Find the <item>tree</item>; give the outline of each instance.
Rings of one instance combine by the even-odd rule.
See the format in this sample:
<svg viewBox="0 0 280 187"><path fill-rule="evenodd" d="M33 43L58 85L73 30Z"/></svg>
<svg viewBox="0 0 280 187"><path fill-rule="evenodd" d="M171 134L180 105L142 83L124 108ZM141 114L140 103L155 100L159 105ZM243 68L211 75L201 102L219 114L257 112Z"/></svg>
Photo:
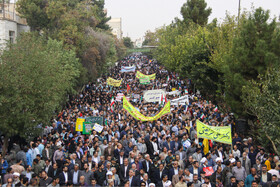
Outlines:
<svg viewBox="0 0 280 187"><path fill-rule="evenodd" d="M206 9L207 5L208 4L204 1L206 0L187 0L187 2L183 4L183 5L181 8L181 13L185 22L187 22L191 21L202 26L205 26L208 22L208 18L210 15L212 11L211 7Z"/></svg>
<svg viewBox="0 0 280 187"><path fill-rule="evenodd" d="M15 135L20 135L27 138L31 136L38 124L47 124L55 112L66 99L67 94L74 92L73 88L81 72L79 70L81 65L76 57L75 52L63 49L63 43L51 39L47 40L33 34L25 34L19 38L16 44L11 44L3 53L0 59L0 111L1 123L0 130L5 136L3 152L5 153L7 149L8 137Z"/></svg>
<svg viewBox="0 0 280 187"><path fill-rule="evenodd" d="M107 17L107 12L104 11L104 7L105 3L104 0L93 0L93 3L96 8L96 14L95 14L98 20L98 23L96 27L101 29L104 30L109 30L111 29L109 25L107 23L111 18L112 17Z"/></svg>
<svg viewBox="0 0 280 187"><path fill-rule="evenodd" d="M255 125L251 124L254 131L257 131L257 136L255 136L263 146L269 148L272 144L272 148L278 156L280 153L280 147L278 146L280 143L280 109L280 72L279 67L269 69L266 75L259 76L259 81L252 80L245 86L242 89L244 100L247 100L244 103L248 113L253 116L256 116L257 119Z"/></svg>
<svg viewBox="0 0 280 187"><path fill-rule="evenodd" d="M125 37L123 38L123 42L125 46L125 47L129 48L133 48L133 43L130 37Z"/></svg>
<svg viewBox="0 0 280 187"><path fill-rule="evenodd" d="M46 10L47 4L48 2L44 0L21 0L17 2L17 10L20 15L24 18L26 18L27 22L33 32L34 31L36 30L39 31L44 28L48 26L50 21L47 15Z"/></svg>
<svg viewBox="0 0 280 187"><path fill-rule="evenodd" d="M148 31L146 32L144 38L146 39L144 40L142 45L145 46L145 45L150 46L157 46L158 42L159 39L157 35L157 30L158 30L157 28L155 32Z"/></svg>
<svg viewBox="0 0 280 187"><path fill-rule="evenodd" d="M269 11L265 11L261 8L254 10L245 17L240 20L236 33L233 38L231 48L227 46L221 46L227 49L226 51L222 50L223 55L217 55L219 63L221 72L223 76L225 100L234 112L240 115L246 116L244 109L244 103L247 101L242 98L242 87L247 85L250 80L257 80L259 75L264 75L267 71L268 67L279 65L279 36L278 38L279 31L276 27L276 22L274 18L271 22L270 20Z"/></svg>

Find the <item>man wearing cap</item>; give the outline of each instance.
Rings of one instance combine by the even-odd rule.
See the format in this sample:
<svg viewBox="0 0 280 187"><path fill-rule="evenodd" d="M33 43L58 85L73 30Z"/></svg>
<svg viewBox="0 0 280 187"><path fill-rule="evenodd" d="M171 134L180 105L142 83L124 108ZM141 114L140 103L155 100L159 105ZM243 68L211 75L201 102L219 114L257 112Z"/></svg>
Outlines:
<svg viewBox="0 0 280 187"><path fill-rule="evenodd" d="M79 164L76 163L74 166L74 170L70 171L70 173L72 177L71 181L72 181L74 185L75 185L79 184L79 180L81 175L82 175L82 173L79 169Z"/></svg>
<svg viewBox="0 0 280 187"><path fill-rule="evenodd" d="M200 160L201 166L201 170L203 170L203 168L208 167L208 162L206 158L204 157Z"/></svg>
<svg viewBox="0 0 280 187"><path fill-rule="evenodd" d="M221 166L223 170L225 167L224 163L223 165L222 162L222 161L220 157L217 157L216 160L216 164L213 168L214 171L216 171L218 166Z"/></svg>

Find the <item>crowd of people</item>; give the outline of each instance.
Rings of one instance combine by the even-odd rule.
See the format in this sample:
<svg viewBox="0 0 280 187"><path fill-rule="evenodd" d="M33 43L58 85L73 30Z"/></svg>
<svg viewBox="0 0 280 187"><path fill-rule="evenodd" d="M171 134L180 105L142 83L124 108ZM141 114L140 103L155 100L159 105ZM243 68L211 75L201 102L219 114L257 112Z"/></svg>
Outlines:
<svg viewBox="0 0 280 187"><path fill-rule="evenodd" d="M65 107L52 121L51 125L45 127L41 136L36 137L27 145L14 144L12 149L8 155L0 155L0 161L1 185L6 187L15 186L46 186L50 187L67 186L107 186L112 187L116 186L167 187L183 187L187 186L198 187L202 186L209 187L215 186L220 187L244 186L249 187L266 186L270 187L279 186L280 172L280 157L266 153L264 148L255 144L252 138L239 137L237 133L233 133L232 146L208 140L206 146L202 139L197 137L196 124L197 119L208 125L215 126L234 126L235 122L232 114L223 113L210 101L204 100L198 92L193 92L191 88L191 80L180 80L178 74L166 70L154 60L149 59L141 54L134 54L122 60L107 74L99 78L96 83L90 83L86 85L83 91L76 96L71 97ZM115 101L113 112L110 105L112 97L116 98L118 93L123 93L136 108L145 116L155 116L164 106L159 102L149 103L144 101L143 90L164 89L169 92L175 89L179 90L179 94L165 95L168 101L185 95L189 98L188 103L171 106L171 113L153 121L145 122L133 118L122 106L122 101ZM91 116L100 116L104 119L102 132L91 131L90 135L85 135L81 132L77 132L75 127L77 118L85 118ZM156 79L149 84L140 84L136 76L136 71L121 73L121 66L134 66L145 75L156 73ZM107 85L106 81L109 76L117 80L123 79L120 87L114 87ZM210 175L204 168L212 168Z"/></svg>

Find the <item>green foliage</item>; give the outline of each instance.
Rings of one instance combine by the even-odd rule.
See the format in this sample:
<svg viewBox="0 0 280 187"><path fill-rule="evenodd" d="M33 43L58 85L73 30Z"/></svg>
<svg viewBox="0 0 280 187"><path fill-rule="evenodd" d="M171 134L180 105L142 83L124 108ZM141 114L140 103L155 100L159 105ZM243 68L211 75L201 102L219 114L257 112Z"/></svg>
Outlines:
<svg viewBox="0 0 280 187"><path fill-rule="evenodd" d="M111 19L111 17L107 17L107 13L104 10L104 4L105 4L104 0L92 0L93 4L96 8L96 14L95 14L98 20L98 23L96 27L103 30L111 30L110 26L106 23Z"/></svg>
<svg viewBox="0 0 280 187"><path fill-rule="evenodd" d="M23 16L21 17L26 18L28 24L33 31L35 30L39 31L44 28L48 26L50 21L47 15L46 10L47 5L47 1L43 0L21 0L17 2L17 12L18 12Z"/></svg>
<svg viewBox="0 0 280 187"><path fill-rule="evenodd" d="M181 11L182 17L183 15L184 22L189 22L191 21L202 26L205 26L208 22L208 18L210 15L212 11L211 7L206 9L207 5L208 4L204 1L206 0L187 0L187 2L182 6Z"/></svg>
<svg viewBox="0 0 280 187"><path fill-rule="evenodd" d="M144 38L146 39L144 40L142 45L145 46L157 46L159 39L159 37L157 35L158 31L157 33L158 28L155 32L148 31L146 32Z"/></svg>
<svg viewBox="0 0 280 187"><path fill-rule="evenodd" d="M280 153L280 147L275 145L280 145L280 123L279 125L280 117L280 78L279 80L280 75L279 66L270 70L264 75L259 77L259 81L252 80L245 86L243 86L242 90L244 99L244 103L248 113L252 115L257 117L258 123L255 127L258 132L258 139L260 142L264 142L264 139L268 138L271 142L273 146L274 151L278 154Z"/></svg>
<svg viewBox="0 0 280 187"><path fill-rule="evenodd" d="M133 43L130 37L124 37L123 40L124 46L128 48L133 48Z"/></svg>
<svg viewBox="0 0 280 187"><path fill-rule="evenodd" d="M242 115L246 115L244 108L244 102L241 97L242 93L242 87L247 85L248 81L258 79L258 75L262 75L266 73L268 67L279 65L278 57L279 59L279 37L277 38L275 19L270 22L269 19L269 12L259 8L240 20L239 26L234 35L225 35L229 37L228 43L226 39L227 45L220 46L221 52L214 55L214 59L217 69L225 76L223 76L225 100L235 113Z"/></svg>
<svg viewBox="0 0 280 187"><path fill-rule="evenodd" d="M1 56L0 73L0 110L1 122L0 131L7 136L11 136L17 134L24 136L40 123L47 124L56 110L61 106L61 103L65 102L68 93L73 93L73 88L81 72L79 70L81 66L74 51L68 51L64 49L62 42L50 39L46 41L40 37L33 34L27 34L20 37L16 44L12 44L9 48L3 51L3 55Z"/></svg>
<svg viewBox="0 0 280 187"><path fill-rule="evenodd" d="M211 32L204 27L200 27L199 25L192 24L183 30L184 26L175 26L175 25L166 27L166 28L161 30L161 35L159 44L156 50L156 58L170 70L174 71L179 73L181 77L186 77L192 79L195 85L200 91L206 95L211 93L215 93L216 89L217 75L217 71L209 66L208 65L210 59L212 42L212 38ZM184 33L180 32L185 29Z"/></svg>

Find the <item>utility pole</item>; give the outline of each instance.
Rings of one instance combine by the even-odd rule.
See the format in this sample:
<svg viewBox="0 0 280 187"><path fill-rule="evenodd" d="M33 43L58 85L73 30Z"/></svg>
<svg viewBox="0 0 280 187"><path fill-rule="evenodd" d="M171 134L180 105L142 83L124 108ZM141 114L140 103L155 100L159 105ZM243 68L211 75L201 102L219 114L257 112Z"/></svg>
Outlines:
<svg viewBox="0 0 280 187"><path fill-rule="evenodd" d="M238 23L239 25L240 14L241 6L240 8L241 4L240 6L241 2L241 0L239 0L238 13Z"/></svg>

